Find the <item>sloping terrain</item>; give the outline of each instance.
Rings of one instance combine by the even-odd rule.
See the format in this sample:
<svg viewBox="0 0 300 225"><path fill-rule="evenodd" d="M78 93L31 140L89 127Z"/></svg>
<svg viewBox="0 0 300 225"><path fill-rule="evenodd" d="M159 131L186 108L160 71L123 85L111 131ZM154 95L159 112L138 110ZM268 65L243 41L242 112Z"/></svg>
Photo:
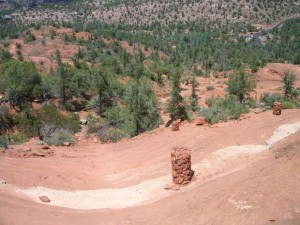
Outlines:
<svg viewBox="0 0 300 225"><path fill-rule="evenodd" d="M184 124L179 132L172 132L167 128L161 128L152 133L144 134L136 138L115 144L94 144L83 147L60 148L52 147L54 154L47 157L27 158L18 158L2 153L0 159L0 178L8 182L0 187L0 224L23 224L25 220L29 224L229 224L300 224L300 196L298 191L300 187L299 172L299 153L300 141L299 110L284 110L282 116L273 116L271 111L258 114L251 113L249 118L236 122L220 123L211 127L197 127L192 124ZM195 171L195 178L190 185L183 187L178 191L164 191L164 183L171 183L170 150L176 146L185 146L192 150L192 167ZM52 201L47 205L38 201L38 195L46 193ZM82 197L82 193L93 193L97 190L105 189L104 197L96 198L93 194ZM26 150L34 145L25 145L12 147ZM51 188L43 193L38 190L37 186ZM52 195L50 189L58 191ZM68 191L61 195L59 190ZM125 188L133 190L124 193ZM125 205L126 201L136 203ZM71 197L68 193L73 193Z"/></svg>
<svg viewBox="0 0 300 225"><path fill-rule="evenodd" d="M254 24L271 23L289 17L299 15L299 1L267 1L249 0L237 1L214 0L194 1L196 0L186 1L179 0L173 1L164 0L160 1L139 1L125 0L121 1L109 0L101 1L95 0L93 1L77 1L71 4L63 5L51 5L42 8L38 7L23 11L14 14L14 21L18 24L29 24L44 21L44 22L52 20L57 21L72 21L80 18L89 21L99 20L108 23L112 23L119 22L127 24L132 24L145 25L157 22L164 24L170 24L174 22L188 22L200 20L216 21L217 20L224 22L249 22Z"/></svg>

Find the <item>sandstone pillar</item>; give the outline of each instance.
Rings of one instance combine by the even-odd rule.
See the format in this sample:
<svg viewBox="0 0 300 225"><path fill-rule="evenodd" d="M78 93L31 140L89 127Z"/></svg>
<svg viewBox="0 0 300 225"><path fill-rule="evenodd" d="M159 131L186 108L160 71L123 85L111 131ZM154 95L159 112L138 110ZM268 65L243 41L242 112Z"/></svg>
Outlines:
<svg viewBox="0 0 300 225"><path fill-rule="evenodd" d="M172 168L172 172L173 182L180 185L183 184L188 184L190 181L193 175L194 171L191 170L191 151L185 148L174 148L171 153Z"/></svg>
<svg viewBox="0 0 300 225"><path fill-rule="evenodd" d="M273 106L273 114L276 115L281 115L282 106L280 102L275 102Z"/></svg>

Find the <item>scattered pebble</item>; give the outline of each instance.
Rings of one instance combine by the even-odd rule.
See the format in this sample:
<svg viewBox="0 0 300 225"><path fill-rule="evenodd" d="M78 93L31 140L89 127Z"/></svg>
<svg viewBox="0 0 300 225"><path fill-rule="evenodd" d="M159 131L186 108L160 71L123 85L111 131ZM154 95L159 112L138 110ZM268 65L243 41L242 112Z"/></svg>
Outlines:
<svg viewBox="0 0 300 225"><path fill-rule="evenodd" d="M172 189L172 185L170 184L166 184L164 187L164 189L169 190L171 190Z"/></svg>

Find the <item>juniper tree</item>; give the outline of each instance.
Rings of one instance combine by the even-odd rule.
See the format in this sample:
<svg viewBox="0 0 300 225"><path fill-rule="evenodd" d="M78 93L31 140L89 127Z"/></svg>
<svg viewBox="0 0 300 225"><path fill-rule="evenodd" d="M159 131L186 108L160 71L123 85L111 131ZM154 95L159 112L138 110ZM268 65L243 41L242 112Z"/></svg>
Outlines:
<svg viewBox="0 0 300 225"><path fill-rule="evenodd" d="M185 104L184 105L184 100L180 93L182 90L182 88L180 86L180 76L179 71L176 71L173 76L172 80L172 84L171 97L168 103L168 105L167 109L170 115L170 119L172 120L179 119L186 119L188 118Z"/></svg>
<svg viewBox="0 0 300 225"><path fill-rule="evenodd" d="M252 91L253 91L256 86L255 80L254 79L252 75L245 73L245 72L242 68L241 70L230 75L227 84L228 86L226 90L230 94L237 96L238 100L241 102L243 102L245 95Z"/></svg>
<svg viewBox="0 0 300 225"><path fill-rule="evenodd" d="M57 73L58 73L60 80L60 96L62 100L63 104L65 104L67 99L66 94L66 80L65 82L66 69L65 64L62 62L60 50L59 52L58 48L55 52L55 58L58 65Z"/></svg>
<svg viewBox="0 0 300 225"><path fill-rule="evenodd" d="M192 111L196 111L199 107L198 104L198 100L199 98L197 94L199 84L196 80L194 76L192 76L191 81L192 88L192 92L190 98L190 104Z"/></svg>
<svg viewBox="0 0 300 225"><path fill-rule="evenodd" d="M287 98L293 98L294 96L294 84L296 80L296 77L294 73L293 72L285 71L284 74L282 81L284 84L283 88L284 90L284 97Z"/></svg>
<svg viewBox="0 0 300 225"><path fill-rule="evenodd" d="M8 61L2 65L0 75L2 72L4 79L4 85L3 87L10 103L13 107L16 106L22 107L22 105L29 101L33 100L35 98L42 98L42 81L40 76L36 69L34 63L29 62Z"/></svg>
<svg viewBox="0 0 300 225"><path fill-rule="evenodd" d="M111 90L109 78L108 71L104 70L99 70L95 72L95 82L96 88L98 95L97 107L100 114L105 112L104 111L109 107L112 106L113 103L112 98L112 92Z"/></svg>

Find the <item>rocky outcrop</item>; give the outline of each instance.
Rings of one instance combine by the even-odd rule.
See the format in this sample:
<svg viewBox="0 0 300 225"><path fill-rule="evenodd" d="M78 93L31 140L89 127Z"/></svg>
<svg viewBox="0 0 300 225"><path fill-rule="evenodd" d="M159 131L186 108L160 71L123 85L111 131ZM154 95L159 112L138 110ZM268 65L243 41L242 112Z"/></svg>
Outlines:
<svg viewBox="0 0 300 225"><path fill-rule="evenodd" d="M172 172L173 182L180 185L183 184L188 184L192 178L194 171L191 170L191 151L185 148L174 148L171 153L172 168Z"/></svg>

